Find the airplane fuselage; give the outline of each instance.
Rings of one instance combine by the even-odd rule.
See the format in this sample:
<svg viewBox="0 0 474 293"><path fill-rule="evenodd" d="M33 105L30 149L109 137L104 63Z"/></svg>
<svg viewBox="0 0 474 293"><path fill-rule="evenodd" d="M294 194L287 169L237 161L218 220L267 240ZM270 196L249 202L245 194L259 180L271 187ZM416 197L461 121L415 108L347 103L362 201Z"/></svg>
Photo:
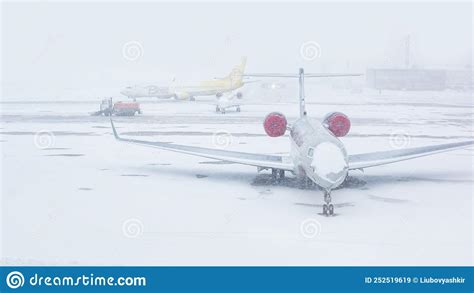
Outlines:
<svg viewBox="0 0 474 293"><path fill-rule="evenodd" d="M164 98L170 98L174 97L174 93L169 91L169 87L150 85L146 86L138 86L128 87L122 90L121 93L122 94L130 98L153 97L166 99Z"/></svg>
<svg viewBox="0 0 474 293"><path fill-rule="evenodd" d="M143 86L130 86L121 91L122 94L130 98L152 97L161 98L173 98L183 100L189 99L194 101L194 97L198 96L221 95L227 92L232 91L243 86L244 84L242 80L247 58L243 57L240 64L234 67L228 75L222 78L215 78L211 80L207 80L196 83L178 84L174 82L168 87L162 87L153 85Z"/></svg>
<svg viewBox="0 0 474 293"><path fill-rule="evenodd" d="M290 135L291 145L291 149L290 154L294 164L296 173L298 177L307 177L316 184L326 190L331 190L343 183L348 173L348 156L344 146L340 140L336 137L316 119L305 116L295 121L291 127Z"/></svg>
<svg viewBox="0 0 474 293"><path fill-rule="evenodd" d="M121 95L122 94L130 98L152 97L165 99L169 98L186 99L191 97L200 96L205 96L222 94L228 92L229 92L242 86L244 84L234 84L230 85L222 84L207 84L203 85L195 84L197 85L173 86L168 87L162 86L156 86L152 85L148 86L140 86L128 87L121 91Z"/></svg>
<svg viewBox="0 0 474 293"><path fill-rule="evenodd" d="M204 96L221 94L226 93L238 88L238 87L233 86L229 86L214 84L216 85L210 84L206 85L202 84L204 85L195 85L177 86L170 89L170 91L172 91L178 93L182 92L187 93L192 96Z"/></svg>

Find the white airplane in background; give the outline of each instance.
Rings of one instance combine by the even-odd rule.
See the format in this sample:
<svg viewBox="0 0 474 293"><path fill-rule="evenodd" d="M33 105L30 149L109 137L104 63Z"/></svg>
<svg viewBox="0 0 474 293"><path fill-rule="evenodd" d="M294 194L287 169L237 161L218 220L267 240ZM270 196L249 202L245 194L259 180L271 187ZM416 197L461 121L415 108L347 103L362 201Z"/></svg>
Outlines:
<svg viewBox="0 0 474 293"><path fill-rule="evenodd" d="M231 92L242 87L245 83L243 80L243 76L246 64L246 57L243 57L240 64L234 67L228 75L222 78L216 78L212 80L202 81L196 84L180 85L176 85L174 81L171 85L166 87L153 85L141 86L130 86L122 90L120 93L135 100L137 98L151 97L163 99L170 98L174 98L178 100L195 100L195 97L200 96L210 96L214 95L218 97L222 96L224 93Z"/></svg>
<svg viewBox="0 0 474 293"><path fill-rule="evenodd" d="M283 114L274 112L267 115L263 124L265 132L271 137L283 136L287 129L290 131L291 150L289 155L275 155L248 153L176 144L163 142L154 142L123 138L120 137L116 130L111 117L111 124L115 138L120 141L135 144L202 157L248 165L257 167L259 171L265 169L271 169L273 178L277 180L284 178L286 170L305 180L309 180L324 190L323 216L334 215L334 207L332 203L331 191L342 184L346 178L350 170L362 169L430 155L447 151L470 147L474 144L474 140L436 145L395 150L349 155L339 137L344 137L350 130L350 121L346 115L338 112L330 113L321 121L308 117L305 107L304 86L304 77L355 76L342 74L305 74L302 68L298 74L256 74L250 76L269 77L282 77L299 78L299 92L300 117L289 126Z"/></svg>
<svg viewBox="0 0 474 293"><path fill-rule="evenodd" d="M235 108L236 113L241 111L240 105L241 107L242 93L240 92L228 92L230 93L226 93L219 97L217 97L216 108L216 113L220 113L225 114L227 110Z"/></svg>

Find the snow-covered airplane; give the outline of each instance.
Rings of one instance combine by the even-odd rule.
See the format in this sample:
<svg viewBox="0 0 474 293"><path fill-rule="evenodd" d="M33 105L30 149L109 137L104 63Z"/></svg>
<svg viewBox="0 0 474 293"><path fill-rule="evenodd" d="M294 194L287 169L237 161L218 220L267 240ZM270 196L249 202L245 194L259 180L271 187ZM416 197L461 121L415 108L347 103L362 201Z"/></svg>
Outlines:
<svg viewBox="0 0 474 293"><path fill-rule="evenodd" d="M250 76L267 77L288 77L299 78L299 95L300 117L289 126L283 114L274 112L267 115L263 123L264 129L268 136L273 137L283 136L288 129L291 143L291 150L289 155L277 155L248 153L160 142L154 142L123 138L118 135L111 118L111 124L115 138L120 141L207 158L226 161L258 167L259 171L265 169L271 169L273 179L278 180L284 177L286 171L293 172L297 177L306 181L309 180L320 187L324 192L323 214L327 216L334 215L334 207L331 201L331 191L343 183L350 170L362 169L430 155L447 151L470 147L474 144L474 140L436 145L368 153L349 155L339 137L343 137L349 132L351 124L347 116L339 112L330 113L321 121L307 116L305 107L304 84L304 77L318 77L355 76L343 74L305 74L302 68L298 74L255 74Z"/></svg>
<svg viewBox="0 0 474 293"><path fill-rule="evenodd" d="M234 67L228 75L222 78L217 78L192 84L182 85L177 85L174 80L170 86L159 86L153 85L139 86L139 85L127 87L121 91L123 95L133 99L148 97L160 98L161 99L174 98L178 100L195 100L195 97L200 96L210 96L214 95L218 97L222 96L224 93L231 92L242 87L245 83L243 77L246 64L246 57L243 57L240 64Z"/></svg>

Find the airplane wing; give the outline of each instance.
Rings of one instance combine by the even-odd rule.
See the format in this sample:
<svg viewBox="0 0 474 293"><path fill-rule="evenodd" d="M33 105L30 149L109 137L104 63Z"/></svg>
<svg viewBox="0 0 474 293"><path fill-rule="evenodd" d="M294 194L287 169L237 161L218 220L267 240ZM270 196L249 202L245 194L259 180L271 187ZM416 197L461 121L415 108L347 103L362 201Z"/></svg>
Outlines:
<svg viewBox="0 0 474 293"><path fill-rule="evenodd" d="M353 155L349 155L349 170L359 169L388 164L405 160L407 160L443 152L465 148L474 145L474 141L464 141L466 142L451 143L438 145L419 147L397 150L385 151L368 153Z"/></svg>
<svg viewBox="0 0 474 293"><path fill-rule="evenodd" d="M299 78L299 74L287 73L246 73L242 75L245 77L270 77L279 78L277 77L284 78ZM346 77L357 76L361 76L364 74L358 73L304 73L304 77Z"/></svg>
<svg viewBox="0 0 474 293"><path fill-rule="evenodd" d="M134 144L165 150L181 153L202 157L248 165L264 168L275 168L290 171L294 171L294 165L288 156L269 155L261 154L256 154L224 150L191 146L162 142L154 142L131 139L122 138L119 136L111 119L111 124L114 135L117 140Z"/></svg>

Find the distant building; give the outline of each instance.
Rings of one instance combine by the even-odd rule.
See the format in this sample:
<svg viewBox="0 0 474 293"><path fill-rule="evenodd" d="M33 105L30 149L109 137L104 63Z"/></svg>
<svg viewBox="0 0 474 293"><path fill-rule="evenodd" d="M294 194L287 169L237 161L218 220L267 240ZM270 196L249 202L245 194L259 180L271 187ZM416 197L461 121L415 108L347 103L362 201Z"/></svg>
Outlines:
<svg viewBox="0 0 474 293"><path fill-rule="evenodd" d="M473 76L473 71L471 70L447 70L446 73L446 87L450 89L461 90L472 90L473 88L474 81Z"/></svg>
<svg viewBox="0 0 474 293"><path fill-rule="evenodd" d="M366 77L368 86L380 90L442 90L446 89L446 83L447 79L445 70L423 69L367 69Z"/></svg>

